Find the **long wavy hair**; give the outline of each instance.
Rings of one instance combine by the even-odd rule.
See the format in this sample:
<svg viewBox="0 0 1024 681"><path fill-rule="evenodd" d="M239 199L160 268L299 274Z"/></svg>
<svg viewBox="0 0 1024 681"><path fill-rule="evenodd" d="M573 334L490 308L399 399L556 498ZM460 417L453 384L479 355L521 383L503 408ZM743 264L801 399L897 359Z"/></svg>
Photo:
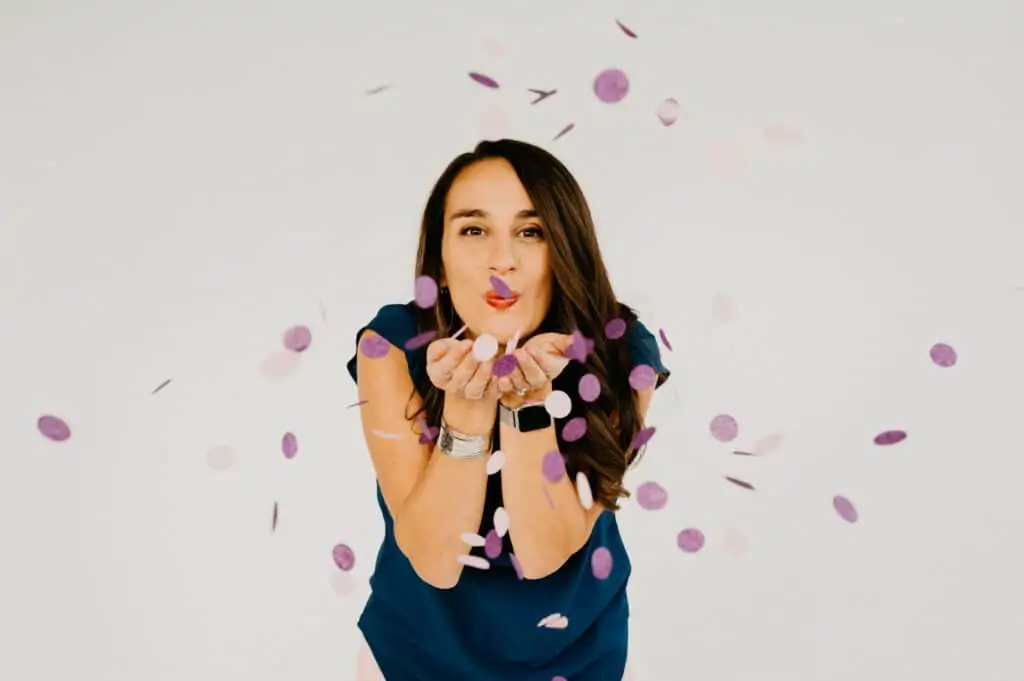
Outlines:
<svg viewBox="0 0 1024 681"><path fill-rule="evenodd" d="M545 227L553 284L551 304L538 332L572 333L577 330L594 343L584 365L573 360L552 384L575 399L567 419L582 415L588 423L585 437L572 443L564 440L557 424L559 449L565 457L567 470L574 478L579 470L587 474L595 501L612 510L619 510L618 499L631 496L622 484L625 473L643 452L629 446L643 426L628 378L631 367L625 336L616 340L607 339L603 328L613 318L622 318L629 328L638 322L635 310L617 300L601 255L590 208L575 178L557 158L541 148L514 139L480 142L473 151L460 154L443 171L429 195L422 218L415 274L443 281L442 243L447 195L457 176L470 165L486 159L502 158L512 166ZM415 390L406 413L409 420L423 420L432 427L440 423L445 397L422 371L414 378ZM448 295L443 292L430 310L414 307L420 333L435 330L438 337L448 337L463 325ZM596 375L602 388L597 400L588 404L577 398L579 381L587 372ZM423 399L420 409L409 415L416 393Z"/></svg>

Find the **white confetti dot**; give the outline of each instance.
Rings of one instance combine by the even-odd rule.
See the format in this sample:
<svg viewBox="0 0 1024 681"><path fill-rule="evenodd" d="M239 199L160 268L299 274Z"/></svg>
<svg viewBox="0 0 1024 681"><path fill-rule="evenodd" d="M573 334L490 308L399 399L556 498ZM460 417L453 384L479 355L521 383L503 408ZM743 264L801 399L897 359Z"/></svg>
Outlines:
<svg viewBox="0 0 1024 681"><path fill-rule="evenodd" d="M355 587L355 581L350 572L338 571L331 576L331 586L333 591L340 597L345 597L352 593Z"/></svg>
<svg viewBox="0 0 1024 681"><path fill-rule="evenodd" d="M223 446L216 446L207 451L206 457L208 466L212 469L218 471L224 471L229 469L234 466L237 460L237 455L231 448Z"/></svg>
<svg viewBox="0 0 1024 681"><path fill-rule="evenodd" d="M499 537L504 537L509 528L509 521L507 513L503 507L498 507L495 511L493 517L493 526Z"/></svg>
<svg viewBox="0 0 1024 681"><path fill-rule="evenodd" d="M563 418L569 414L572 406L571 399L568 394L562 391L556 390L551 393L545 400L545 408L554 419Z"/></svg>
<svg viewBox="0 0 1024 681"><path fill-rule="evenodd" d="M588 479L585 473L581 471L576 474L576 487L577 493L580 503L583 508L588 510L592 508L594 501L591 487Z"/></svg>
<svg viewBox="0 0 1024 681"><path fill-rule="evenodd" d="M493 475L501 470L505 461L505 455L501 450L497 450L492 453L487 462L486 469L488 475Z"/></svg>
<svg viewBox="0 0 1024 681"><path fill-rule="evenodd" d="M567 628L569 622L567 617L559 613L553 613L545 617L538 622L537 627L542 628L563 629Z"/></svg>
<svg viewBox="0 0 1024 681"><path fill-rule="evenodd" d="M483 334L474 341L473 348L473 357L479 362L485 362L493 358L496 354L498 350L498 343L495 337L487 334Z"/></svg>
<svg viewBox="0 0 1024 681"><path fill-rule="evenodd" d="M490 565L489 561L481 557L466 554L458 556L458 561L465 566L483 570L489 569Z"/></svg>
<svg viewBox="0 0 1024 681"><path fill-rule="evenodd" d="M475 533L466 532L461 535L462 542L473 547L482 547L486 544L485 538Z"/></svg>

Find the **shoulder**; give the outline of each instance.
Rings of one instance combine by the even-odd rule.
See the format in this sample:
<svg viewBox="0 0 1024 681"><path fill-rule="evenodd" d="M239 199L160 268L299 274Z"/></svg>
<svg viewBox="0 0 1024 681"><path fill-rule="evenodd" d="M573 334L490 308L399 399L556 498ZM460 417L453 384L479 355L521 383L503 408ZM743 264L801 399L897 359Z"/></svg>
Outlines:
<svg viewBox="0 0 1024 681"><path fill-rule="evenodd" d="M347 365L348 371L353 380L357 380L357 355L360 341L365 331L370 330L385 339L392 345L404 351L409 359L410 352L403 347L418 333L418 322L415 312L412 307L414 303L408 303L391 303L380 307L374 316L365 324L358 329L355 335L355 346L352 356Z"/></svg>

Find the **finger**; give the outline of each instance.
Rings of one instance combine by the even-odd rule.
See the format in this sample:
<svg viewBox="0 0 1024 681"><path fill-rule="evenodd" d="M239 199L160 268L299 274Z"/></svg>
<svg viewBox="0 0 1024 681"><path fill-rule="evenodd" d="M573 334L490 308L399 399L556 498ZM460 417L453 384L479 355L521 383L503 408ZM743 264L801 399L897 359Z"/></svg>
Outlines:
<svg viewBox="0 0 1024 681"><path fill-rule="evenodd" d="M492 377L493 367L493 360L489 360L485 362L480 363L473 375L467 383L463 391L466 398L473 399L480 399L485 395Z"/></svg>
<svg viewBox="0 0 1024 681"><path fill-rule="evenodd" d="M495 379L496 389L501 393L505 393L512 392L516 389L509 374Z"/></svg>
<svg viewBox="0 0 1024 681"><path fill-rule="evenodd" d="M434 341L429 344L426 351L426 360L428 364L438 361L453 349L458 343L446 338L442 338Z"/></svg>
<svg viewBox="0 0 1024 681"><path fill-rule="evenodd" d="M533 354L530 350L523 350L524 358L519 358L517 353L517 358L519 361L519 366L523 373L525 379L530 386L534 388L538 388L544 386L550 379L549 375L538 359Z"/></svg>
<svg viewBox="0 0 1024 681"><path fill-rule="evenodd" d="M471 354L464 358L454 370L451 374L451 378L446 389L453 392L463 394L467 385L473 377L480 364Z"/></svg>
<svg viewBox="0 0 1024 681"><path fill-rule="evenodd" d="M456 341L453 347L443 358L436 362L436 370L442 374L451 378L459 367L466 359L472 348L472 341Z"/></svg>
<svg viewBox="0 0 1024 681"><path fill-rule="evenodd" d="M529 390L531 387L523 372L522 365L516 367L512 373L509 376L516 392L521 394Z"/></svg>

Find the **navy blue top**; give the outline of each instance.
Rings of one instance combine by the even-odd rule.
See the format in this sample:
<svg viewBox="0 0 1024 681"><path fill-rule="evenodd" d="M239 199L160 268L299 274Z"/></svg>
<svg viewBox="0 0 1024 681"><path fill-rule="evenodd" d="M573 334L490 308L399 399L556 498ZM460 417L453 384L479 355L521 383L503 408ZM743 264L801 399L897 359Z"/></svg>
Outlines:
<svg viewBox="0 0 1024 681"><path fill-rule="evenodd" d="M371 594L358 623L386 681L550 681L559 674L571 681L620 681L625 667L629 615L626 587L632 566L620 536L614 513L606 511L599 516L588 543L553 574L540 580L519 580L508 556L514 552L508 533L504 536L501 556L492 560L489 571L465 567L455 588L438 590L420 579L396 544L392 521L378 484L377 496L386 529L370 582ZM365 329L371 329L400 349L419 332L411 303L386 305L356 335L356 345ZM657 340L641 322L633 322L624 337L632 366L647 364L658 372L660 386L671 373L662 363ZM493 512L503 504L500 472L488 477L485 505L478 534L485 537L493 528ZM609 578L598 580L591 571L591 555L599 546L609 549L614 564ZM414 385L425 370L425 349L404 350ZM538 621L555 612L568 617L567 629L538 627ZM356 356L346 365L351 376L357 381ZM472 555L484 556L483 548L473 548Z"/></svg>

